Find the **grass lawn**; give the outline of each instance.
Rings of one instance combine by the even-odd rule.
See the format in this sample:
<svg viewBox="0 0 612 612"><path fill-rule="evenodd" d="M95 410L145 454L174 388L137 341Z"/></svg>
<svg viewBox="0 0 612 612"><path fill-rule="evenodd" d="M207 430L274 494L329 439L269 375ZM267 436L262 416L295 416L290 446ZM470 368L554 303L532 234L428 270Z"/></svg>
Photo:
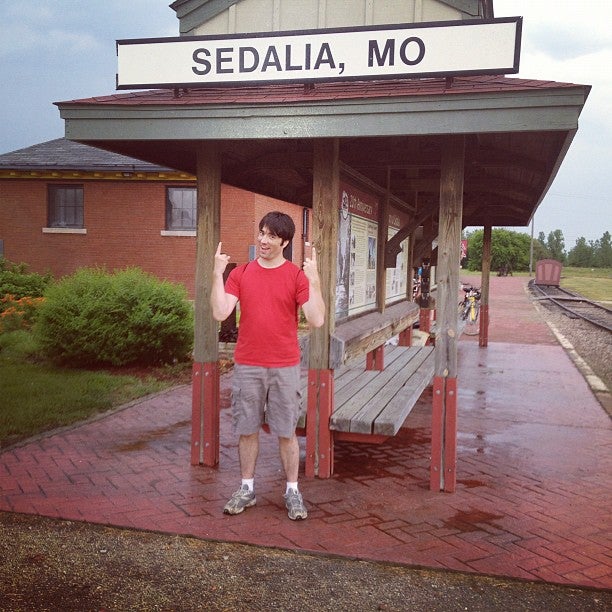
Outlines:
<svg viewBox="0 0 612 612"><path fill-rule="evenodd" d="M560 287L579 293L584 296L595 301L606 302L612 302L612 268L577 268L566 267L562 268Z"/></svg>
<svg viewBox="0 0 612 612"><path fill-rule="evenodd" d="M602 302L612 302L612 268L587 268L563 267L561 275L560 286L570 291L574 291L592 300ZM513 272L514 276L529 276L529 272ZM463 274L480 274L480 271L473 272L465 270ZM535 271L531 276L535 278Z"/></svg>
<svg viewBox="0 0 612 612"><path fill-rule="evenodd" d="M151 373L125 374L120 370L116 372L68 369L37 361L34 357L36 351L30 333L23 331L0 334L0 449L36 434L61 426L68 425L121 405L136 398L162 390L175 382L177 374L160 376L158 371L151 369Z"/></svg>

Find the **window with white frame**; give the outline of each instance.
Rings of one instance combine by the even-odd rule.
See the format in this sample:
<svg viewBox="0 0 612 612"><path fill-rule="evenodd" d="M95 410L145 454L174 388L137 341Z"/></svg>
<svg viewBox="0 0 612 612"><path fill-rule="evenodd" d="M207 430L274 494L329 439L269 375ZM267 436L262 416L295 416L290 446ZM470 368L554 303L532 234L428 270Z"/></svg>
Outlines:
<svg viewBox="0 0 612 612"><path fill-rule="evenodd" d="M48 186L48 227L53 228L84 228L84 192L83 185L69 185L53 184Z"/></svg>
<svg viewBox="0 0 612 612"><path fill-rule="evenodd" d="M168 187L166 199L166 229L172 231L195 231L197 223L197 191L195 187Z"/></svg>

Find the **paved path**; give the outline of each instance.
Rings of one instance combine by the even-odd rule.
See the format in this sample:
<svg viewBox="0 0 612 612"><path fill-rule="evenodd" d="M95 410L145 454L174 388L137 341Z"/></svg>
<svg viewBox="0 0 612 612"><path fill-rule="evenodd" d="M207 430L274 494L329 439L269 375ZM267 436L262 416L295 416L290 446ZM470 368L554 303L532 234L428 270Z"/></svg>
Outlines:
<svg viewBox="0 0 612 612"><path fill-rule="evenodd" d="M33 514L209 538L429 567L601 588L612 588L610 501L612 497L612 428L610 420L565 352L557 342L525 292L525 277L491 278L491 324L488 349L481 349L475 340L464 336L460 344L458 450L458 486L454 495L428 491L430 442L431 394L427 390L397 436L381 446L336 444L336 473L330 480L302 479L301 487L310 509L309 520L295 523L287 520L281 496L285 485L273 438L264 433L256 483L258 504L240 516L223 516L221 508L238 483L237 447L229 424L229 377L222 378L221 461L218 469L189 466L191 389L182 387L142 400L109 416L32 442L0 454L0 510Z"/></svg>

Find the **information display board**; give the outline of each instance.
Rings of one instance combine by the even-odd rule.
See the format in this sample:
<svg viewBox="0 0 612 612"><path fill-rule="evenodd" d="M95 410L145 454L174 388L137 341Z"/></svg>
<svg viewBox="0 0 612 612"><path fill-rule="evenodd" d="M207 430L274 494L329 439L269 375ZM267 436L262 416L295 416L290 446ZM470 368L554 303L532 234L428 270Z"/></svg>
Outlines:
<svg viewBox="0 0 612 612"><path fill-rule="evenodd" d="M380 196L373 194L346 181L341 181L339 200L339 219L336 288L336 319L340 320L349 316L372 310L376 307L376 287L377 265L385 265L378 261L378 220L380 204ZM403 249L397 259L397 268L387 269L386 278L387 302L406 297L407 278L406 241L402 244ZM392 212L389 217L389 228L388 237L392 237L398 231L403 220L399 213Z"/></svg>
<svg viewBox="0 0 612 612"><path fill-rule="evenodd" d="M408 263L408 237L400 244L401 252L397 255L395 268L388 268L386 272L386 304L390 303L406 297L409 276ZM396 211L389 212L388 235L387 240L391 239L408 220L406 215Z"/></svg>

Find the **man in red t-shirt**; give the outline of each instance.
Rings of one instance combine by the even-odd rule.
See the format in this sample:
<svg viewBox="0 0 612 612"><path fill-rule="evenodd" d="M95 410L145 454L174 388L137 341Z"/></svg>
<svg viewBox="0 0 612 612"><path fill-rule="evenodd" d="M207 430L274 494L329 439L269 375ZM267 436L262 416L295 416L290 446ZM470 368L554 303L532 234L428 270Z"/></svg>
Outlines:
<svg viewBox="0 0 612 612"><path fill-rule="evenodd" d="M325 307L322 297L315 250L304 262L303 271L284 258L283 250L293 238L295 231L293 220L286 214L275 211L264 216L259 224L258 259L233 269L224 285L223 274L231 257L221 252L220 242L215 255L211 296L211 303L214 319L224 321L240 301L240 322L234 358L234 370L232 388L232 408L235 430L239 437L239 454L242 483L223 509L226 514L237 514L256 503L254 488L255 469L259 448L259 431L264 420L264 407L270 431L278 436L280 457L286 476L285 503L290 520L306 519L307 511L298 488L299 446L295 431L300 409L300 355L298 339L298 310L301 306L309 325L319 327L324 324Z"/></svg>

